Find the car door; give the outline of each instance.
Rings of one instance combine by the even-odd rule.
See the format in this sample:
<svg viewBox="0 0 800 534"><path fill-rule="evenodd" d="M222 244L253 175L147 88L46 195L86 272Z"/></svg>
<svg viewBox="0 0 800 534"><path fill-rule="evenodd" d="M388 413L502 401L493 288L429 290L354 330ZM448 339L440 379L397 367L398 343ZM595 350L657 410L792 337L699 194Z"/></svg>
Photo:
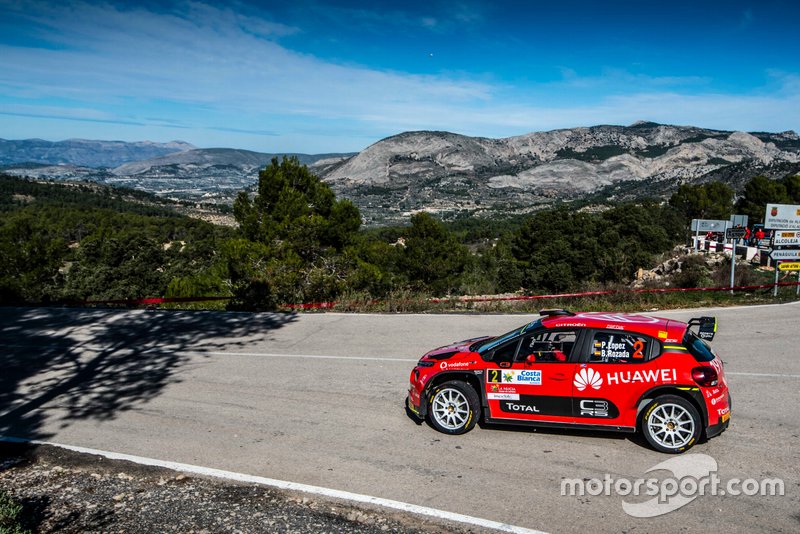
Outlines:
<svg viewBox="0 0 800 534"><path fill-rule="evenodd" d="M574 409L576 422L584 424L597 424L613 426L635 426L635 407L638 400L646 391L661 383L673 381L674 370L661 370L657 358L661 351L661 343L647 335L617 330L595 330L586 333L590 338L584 349L587 353L582 357L573 381L574 391Z"/></svg>
<svg viewBox="0 0 800 534"><path fill-rule="evenodd" d="M489 356L490 364L485 373L485 392L489 408L489 418L499 420L544 421L566 423L573 423L572 397L573 379L577 365L579 330L548 330L544 329L524 334L498 348Z"/></svg>

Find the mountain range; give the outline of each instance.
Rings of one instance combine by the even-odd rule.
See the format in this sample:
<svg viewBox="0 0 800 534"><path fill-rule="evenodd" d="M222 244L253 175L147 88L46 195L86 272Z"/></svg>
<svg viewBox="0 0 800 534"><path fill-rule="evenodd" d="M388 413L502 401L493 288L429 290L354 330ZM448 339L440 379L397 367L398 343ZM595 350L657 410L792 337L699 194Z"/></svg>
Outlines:
<svg viewBox="0 0 800 534"><path fill-rule="evenodd" d="M180 141L161 143L146 141L134 142L75 139L53 142L40 139L14 140L0 139L0 165L31 163L51 165L65 164L89 167L114 167L129 162L149 159L172 153L195 149L193 145Z"/></svg>
<svg viewBox="0 0 800 534"><path fill-rule="evenodd" d="M555 201L570 201L590 197L610 201L647 196L667 196L681 184L721 180L738 189L753 176L762 173L775 178L800 171L800 137L794 132L742 132L638 122L628 126L603 125L538 132L501 139L480 138L435 131L407 132L378 141L357 154L295 155L340 195L355 201L368 223L380 224L400 221L416 210L428 210L446 218L459 214L492 216L531 212ZM27 141L4 141L0 143L0 162L7 162L5 172L48 178L92 179L103 182L134 187L173 197L229 202L237 191L255 185L258 170L278 155L231 149L196 149L185 143L137 143L113 156L110 142L98 141L97 161L120 161L147 147L171 152L103 168L86 164L91 158L86 150L61 150L62 164L55 168L40 159L37 165L14 164L5 143L16 143L16 154L40 154L43 149L34 147L27 152L18 147Z"/></svg>

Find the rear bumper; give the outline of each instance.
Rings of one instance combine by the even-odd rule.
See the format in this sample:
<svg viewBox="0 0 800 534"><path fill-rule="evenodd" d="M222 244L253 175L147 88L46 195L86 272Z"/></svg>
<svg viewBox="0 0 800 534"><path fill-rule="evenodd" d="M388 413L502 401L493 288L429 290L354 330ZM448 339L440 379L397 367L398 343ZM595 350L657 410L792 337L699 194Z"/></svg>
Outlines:
<svg viewBox="0 0 800 534"><path fill-rule="evenodd" d="M706 437L711 438L720 434L727 429L730 423L732 404L730 393L728 391L728 411L724 416L720 418L720 422L714 425L711 425L706 428Z"/></svg>
<svg viewBox="0 0 800 534"><path fill-rule="evenodd" d="M720 434L728 428L730 421L729 416L724 422L714 425L712 425L706 428L706 437L711 438L716 436Z"/></svg>

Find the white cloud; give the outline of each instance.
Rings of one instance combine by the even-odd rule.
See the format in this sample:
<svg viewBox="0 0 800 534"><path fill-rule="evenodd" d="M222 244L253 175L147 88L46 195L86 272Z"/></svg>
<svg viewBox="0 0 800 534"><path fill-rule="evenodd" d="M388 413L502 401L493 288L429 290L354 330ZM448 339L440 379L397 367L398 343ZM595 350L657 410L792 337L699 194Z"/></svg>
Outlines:
<svg viewBox="0 0 800 534"><path fill-rule="evenodd" d="M766 95L731 95L710 92L708 79L701 76L651 77L609 67L598 76L582 77L566 66L561 81L522 88L482 81L463 75L421 75L333 63L283 47L280 37L302 33L302 29L246 13L195 2L180 4L168 13L156 13L140 8L117 8L107 4L19 2L2 4L0 9L25 20L34 37L57 45L47 48L0 45L0 102L5 113L98 122L149 125L171 136L179 129L194 128L197 134L186 139L198 145L226 143L222 133L238 134L228 142L250 143L269 143L271 150L321 151L358 149L383 136L414 129L435 129L492 137L515 135L537 130L603 123L627 124L639 119L731 129L787 129L800 123L800 83L796 74L770 71L772 81L781 88ZM456 11L456 19L474 20L479 16L466 7ZM141 136L142 127L131 131ZM442 23L432 17L428 24ZM263 145L242 147L266 149Z"/></svg>

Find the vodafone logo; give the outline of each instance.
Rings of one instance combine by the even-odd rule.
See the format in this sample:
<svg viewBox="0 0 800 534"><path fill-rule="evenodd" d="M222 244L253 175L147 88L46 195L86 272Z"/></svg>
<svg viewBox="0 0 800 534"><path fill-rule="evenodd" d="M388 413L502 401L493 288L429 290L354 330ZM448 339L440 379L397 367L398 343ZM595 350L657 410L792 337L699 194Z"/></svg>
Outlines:
<svg viewBox="0 0 800 534"><path fill-rule="evenodd" d="M450 368L462 368L467 367L475 362L455 362L449 363L443 360L438 367L443 370Z"/></svg>
<svg viewBox="0 0 800 534"><path fill-rule="evenodd" d="M603 380L598 372L591 368L583 368L575 375L573 383L578 391L583 391L590 386L596 390L602 386Z"/></svg>

